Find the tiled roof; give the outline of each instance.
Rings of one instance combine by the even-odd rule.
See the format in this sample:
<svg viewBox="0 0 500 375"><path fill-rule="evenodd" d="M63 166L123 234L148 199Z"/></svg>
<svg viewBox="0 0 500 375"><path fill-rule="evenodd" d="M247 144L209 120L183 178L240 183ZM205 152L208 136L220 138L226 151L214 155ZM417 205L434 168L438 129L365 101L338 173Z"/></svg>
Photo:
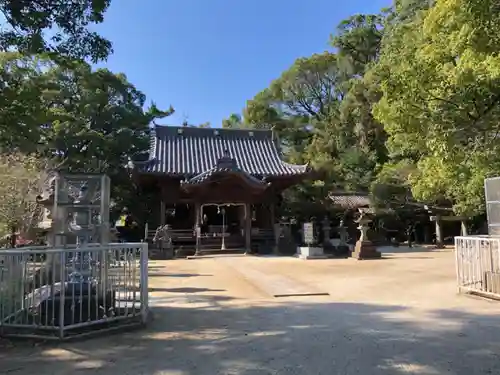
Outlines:
<svg viewBox="0 0 500 375"><path fill-rule="evenodd" d="M237 166L242 172L261 177L305 174L309 169L307 165L295 165L284 162L281 158L281 154L278 144L274 138L272 131L268 130L217 129L162 126L156 126L153 133L149 162L142 166L142 171L146 172L185 176L189 178L212 170L227 151L230 157L236 161Z"/></svg>
<svg viewBox="0 0 500 375"><path fill-rule="evenodd" d="M234 175L238 175L243 178L246 182L257 186L261 188L266 188L268 185L268 183L245 172L238 167L235 159L229 156L227 151L224 156L218 160L216 166L211 169L207 171L197 175L188 180L182 182L182 184L186 186L193 185L197 185L207 181L221 176L233 174Z"/></svg>
<svg viewBox="0 0 500 375"><path fill-rule="evenodd" d="M362 207L370 206L372 202L368 195L361 193L339 192L333 192L329 194L329 198L333 201L333 203L343 208L348 209L354 209Z"/></svg>
<svg viewBox="0 0 500 375"><path fill-rule="evenodd" d="M193 185L197 185L207 181L211 179L230 174L237 174L244 178L247 182L253 185L264 188L268 186L268 183L242 171L240 169L236 170L225 168L221 168L215 167L211 169L188 180L182 182L182 185L186 186Z"/></svg>

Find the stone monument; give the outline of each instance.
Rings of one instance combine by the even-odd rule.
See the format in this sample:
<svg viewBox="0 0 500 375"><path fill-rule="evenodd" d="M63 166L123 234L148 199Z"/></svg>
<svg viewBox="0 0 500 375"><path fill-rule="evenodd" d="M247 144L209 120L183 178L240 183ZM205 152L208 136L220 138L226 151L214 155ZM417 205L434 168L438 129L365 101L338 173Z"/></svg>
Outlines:
<svg viewBox="0 0 500 375"><path fill-rule="evenodd" d="M297 257L304 259L324 259L328 257L324 253L324 248L317 245L317 239L315 235L315 229L314 224L312 221L303 224L303 241L306 246L302 246L298 247Z"/></svg>
<svg viewBox="0 0 500 375"><path fill-rule="evenodd" d="M367 209L359 208L360 215L356 221L358 224L358 228L361 232L360 237L356 243L354 250L351 255L353 258L357 258L358 260L367 259L374 259L381 258L381 254L376 248L373 243L369 239L367 233L369 229L369 225L373 219L371 212Z"/></svg>

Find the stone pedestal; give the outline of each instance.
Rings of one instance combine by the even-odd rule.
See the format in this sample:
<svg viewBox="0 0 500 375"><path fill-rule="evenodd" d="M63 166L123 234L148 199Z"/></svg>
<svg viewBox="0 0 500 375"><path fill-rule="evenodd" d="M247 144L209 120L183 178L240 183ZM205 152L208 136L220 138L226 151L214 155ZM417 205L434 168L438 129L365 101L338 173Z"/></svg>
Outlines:
<svg viewBox="0 0 500 375"><path fill-rule="evenodd" d="M306 246L302 247L298 247L297 250L297 256L298 258L307 260L310 259L324 259L328 258L328 256L324 254L323 248L321 247L315 247Z"/></svg>
<svg viewBox="0 0 500 375"><path fill-rule="evenodd" d="M350 250L347 241L348 236L347 229L344 225L344 223L342 219L337 229L339 234L340 240L339 238L339 243L336 248L335 254L338 256L349 256L349 252Z"/></svg>
<svg viewBox="0 0 500 375"><path fill-rule="evenodd" d="M369 223L373 221L370 213L363 209L359 209L361 215L356 222L359 224L358 228L360 231L360 239L356 242L354 250L350 256L359 260L366 259L374 259L381 258L381 253L377 251L376 247L374 245L368 238Z"/></svg>
<svg viewBox="0 0 500 375"><path fill-rule="evenodd" d="M322 222L323 236L323 246L329 246L330 244L330 234L331 228L329 219L326 217L325 217Z"/></svg>
<svg viewBox="0 0 500 375"><path fill-rule="evenodd" d="M436 248L440 249L444 248L444 244L443 240L441 224L441 218L438 214L435 219L435 223L436 243Z"/></svg>
<svg viewBox="0 0 500 375"><path fill-rule="evenodd" d="M367 240L364 241L358 240L355 245L354 251L352 252L351 256L359 260L368 259L376 259L381 258L381 253L377 250L375 245L371 241Z"/></svg>

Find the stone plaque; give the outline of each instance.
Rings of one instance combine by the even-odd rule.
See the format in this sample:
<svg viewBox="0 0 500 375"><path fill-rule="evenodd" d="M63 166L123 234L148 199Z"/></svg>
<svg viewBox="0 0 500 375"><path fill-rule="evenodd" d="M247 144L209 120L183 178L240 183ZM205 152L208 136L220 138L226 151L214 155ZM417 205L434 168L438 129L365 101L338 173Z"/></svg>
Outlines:
<svg viewBox="0 0 500 375"><path fill-rule="evenodd" d="M304 223L303 226L303 233L304 243L308 245L310 245L314 244L315 240L314 231L314 224L311 222L307 223Z"/></svg>

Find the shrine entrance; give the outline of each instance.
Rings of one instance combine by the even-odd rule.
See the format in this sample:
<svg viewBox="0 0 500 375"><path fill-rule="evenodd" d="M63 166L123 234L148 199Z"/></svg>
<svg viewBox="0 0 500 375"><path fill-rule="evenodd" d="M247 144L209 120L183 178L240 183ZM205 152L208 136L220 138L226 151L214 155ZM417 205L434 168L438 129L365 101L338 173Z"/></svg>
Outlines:
<svg viewBox="0 0 500 375"><path fill-rule="evenodd" d="M203 204L201 207L201 221L202 233L217 233L240 234L244 228L245 208L245 204Z"/></svg>
<svg viewBox="0 0 500 375"><path fill-rule="evenodd" d="M200 225L201 233L200 244L202 248L209 249L207 248L224 250L233 249L243 249L245 245L244 241L245 235L244 227L245 221L245 204L203 204L200 208Z"/></svg>

